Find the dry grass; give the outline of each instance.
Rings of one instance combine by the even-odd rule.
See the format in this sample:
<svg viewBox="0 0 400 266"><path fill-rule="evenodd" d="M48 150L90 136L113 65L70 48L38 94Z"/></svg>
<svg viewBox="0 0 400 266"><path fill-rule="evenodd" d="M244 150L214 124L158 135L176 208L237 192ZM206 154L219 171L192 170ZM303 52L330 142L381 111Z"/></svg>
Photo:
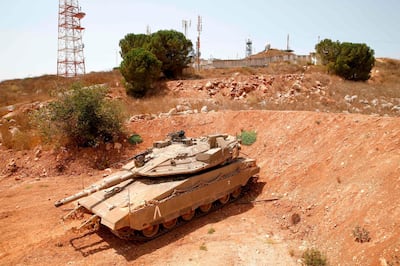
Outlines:
<svg viewBox="0 0 400 266"><path fill-rule="evenodd" d="M4 119L0 124L0 135L2 140L1 142L3 146L10 149L19 150L27 150L32 149L37 146L40 142L40 138L36 131L31 127L29 116L23 113L22 113L15 116L11 119Z"/></svg>
<svg viewBox="0 0 400 266"><path fill-rule="evenodd" d="M200 110L206 104L209 110L232 110L255 109L282 110L304 110L330 112L356 112L366 114L374 114L398 116L399 112L390 108L382 107L382 103L389 102L400 106L400 61L392 59L377 59L376 64L371 73L371 79L367 82L350 82L329 74L323 66L305 66L288 63L272 63L268 67L256 68L211 69L198 71L190 68L185 70L183 80L197 79L230 78L234 76L243 77L257 75L272 75L283 76L289 74L305 74L301 84L305 88L313 88L317 82L325 89L325 99L321 99L320 95L312 95L300 94L290 101L276 101L276 93L287 93L293 82L278 78L273 83L267 94L262 95L251 91L243 101L236 101L217 93L212 99L190 98L183 98L169 92L165 81L158 82L153 94L141 99L127 97L122 86L123 78L118 70L107 72L92 72L78 78L65 78L49 75L33 78L9 80L0 83L0 118L9 112L10 106L17 110L29 103L46 101L52 98L51 94L58 90L70 87L72 83L79 81L83 85L106 84L112 88L112 97L123 99L128 115L165 113L183 102L188 102L192 109ZM0 137L3 147L18 149L30 149L39 143L39 138L29 124L28 112L22 112L9 119L1 119L0 124ZM349 105L343 98L347 95L357 95L357 99ZM376 105L371 103L378 101Z"/></svg>
<svg viewBox="0 0 400 266"><path fill-rule="evenodd" d="M0 107L0 114L5 112L4 107L7 106L19 103L25 103L48 100L52 92L70 87L72 83L79 82L86 86L98 84L107 84L110 86L116 86L117 84L121 84L122 77L118 70L107 72L94 72L75 78L68 78L58 77L54 75L46 75L38 77L22 79L7 80L0 83Z"/></svg>

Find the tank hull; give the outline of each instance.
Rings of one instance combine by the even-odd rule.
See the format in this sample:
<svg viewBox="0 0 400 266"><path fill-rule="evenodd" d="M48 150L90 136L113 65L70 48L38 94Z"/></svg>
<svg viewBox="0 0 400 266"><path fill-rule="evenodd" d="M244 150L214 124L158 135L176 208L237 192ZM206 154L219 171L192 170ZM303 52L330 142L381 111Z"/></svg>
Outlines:
<svg viewBox="0 0 400 266"><path fill-rule="evenodd" d="M175 176L158 180L147 178L128 180L110 188L102 190L83 198L78 201L78 205L84 207L87 212L97 215L100 219L100 223L115 232L128 229L139 232L149 227L165 224L186 214L208 204L215 202L224 197L233 193L247 184L248 180L259 172L259 167L255 165L255 160L238 158L228 164L189 177L181 176ZM107 195L114 190L119 193L112 195Z"/></svg>
<svg viewBox="0 0 400 266"><path fill-rule="evenodd" d="M168 135L166 140L153 142L153 146L131 158L130 162L123 166L121 170L95 183L75 194L55 202L55 206L59 207L74 201L77 202L77 207L62 218L80 218L86 214L92 215L73 230L79 231L87 229L96 231L100 225L107 227L118 236L128 239L151 239L185 221L190 221L196 214L204 214L229 202L230 198L237 198L240 194L241 188L246 185L251 177L259 173L259 168L253 159L239 157L240 143L236 137L225 134L215 134L197 138L187 138L183 130Z"/></svg>

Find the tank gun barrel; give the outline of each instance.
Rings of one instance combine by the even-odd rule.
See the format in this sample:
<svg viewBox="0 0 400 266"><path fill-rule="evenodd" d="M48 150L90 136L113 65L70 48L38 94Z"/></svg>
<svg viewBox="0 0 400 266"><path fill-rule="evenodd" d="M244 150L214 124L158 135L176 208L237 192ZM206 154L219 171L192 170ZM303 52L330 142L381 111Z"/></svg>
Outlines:
<svg viewBox="0 0 400 266"><path fill-rule="evenodd" d="M135 173L125 170L124 171L120 171L113 174L103 180L99 183L98 184L94 184L91 186L75 194L65 198L57 201L54 203L55 207L58 207L71 202L79 199L89 195L103 189L106 189L127 180L136 177Z"/></svg>

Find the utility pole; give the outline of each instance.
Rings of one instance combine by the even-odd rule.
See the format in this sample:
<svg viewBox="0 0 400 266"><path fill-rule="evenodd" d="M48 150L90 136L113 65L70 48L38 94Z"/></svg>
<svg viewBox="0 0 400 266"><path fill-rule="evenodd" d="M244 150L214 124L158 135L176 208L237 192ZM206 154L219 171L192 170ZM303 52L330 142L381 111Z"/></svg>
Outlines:
<svg viewBox="0 0 400 266"><path fill-rule="evenodd" d="M197 64L197 69L200 70L200 55L201 57L200 48L200 36L202 29L202 20L201 16L198 16L198 22L197 27L198 35L196 44L196 48Z"/></svg>
<svg viewBox="0 0 400 266"><path fill-rule="evenodd" d="M182 20L182 25L184 32L185 38L187 38L188 27L189 29L191 26L191 20Z"/></svg>

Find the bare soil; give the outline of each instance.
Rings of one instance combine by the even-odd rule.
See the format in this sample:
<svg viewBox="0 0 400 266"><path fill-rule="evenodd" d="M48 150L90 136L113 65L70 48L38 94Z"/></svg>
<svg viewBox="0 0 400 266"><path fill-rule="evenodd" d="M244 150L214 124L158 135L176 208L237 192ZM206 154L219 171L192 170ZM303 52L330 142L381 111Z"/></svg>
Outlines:
<svg viewBox="0 0 400 266"><path fill-rule="evenodd" d="M60 217L72 208L72 204L57 209L53 205L55 201L78 191L96 180L118 169L118 164L107 170L93 170L91 162L95 154L85 150L53 150L39 149L26 151L0 150L0 265L195 265L300 265L300 257L307 248L315 247L325 254L332 265L400 265L400 259L400 117L380 117L357 114L332 114L315 112L267 111L219 111L215 112L173 116L132 122L127 127L143 136L144 142L138 146L125 148L116 159L122 160L146 148L155 140L163 139L169 132L184 129L189 137L219 132L224 132L235 135L244 130L256 130L257 142L250 146L243 146L242 153L256 159L261 169L257 183L252 186L254 201L249 203L248 197L189 223L155 240L145 243L134 243L118 239L103 227L96 233L78 236L70 231L70 224L61 222ZM357 225L369 232L370 241L363 243L356 242L352 232ZM58 172L60 161L65 167Z"/></svg>
<svg viewBox="0 0 400 266"><path fill-rule="evenodd" d="M272 66L263 69L215 70L200 74L206 78L162 82L163 95L136 100L127 97L120 83L121 77L118 72L91 74L85 76L85 84L108 83L112 88L111 97L127 103L131 114L136 114L127 123L128 131L140 134L145 141L135 147L123 142L121 148L112 145L105 154L102 150L38 146L24 127L24 114L49 99L47 92L58 82L73 82L46 76L32 80L19 80L0 83L0 89L4 97L0 99L0 214L0 265L247 265L301 265L301 256L307 248L315 248L325 254L330 265L400 265L400 99L399 94L400 62L387 59L379 59L368 83L347 82L313 68L294 65ZM243 130L257 131L257 140L252 146L243 146L242 154L256 159L261 171L256 181L242 199L174 230L170 233L147 243L136 243L118 239L105 228L90 234L74 234L71 230L73 223L62 222L60 218L73 208L73 203L56 209L53 205L55 201L77 192L85 187L119 169L128 158L152 145L153 141L163 139L169 132L185 129L187 137L219 133L239 134ZM353 231L358 227L368 233L369 242L357 242ZM16 128L21 132L14 141L11 130ZM199 111L206 105L206 113Z"/></svg>

